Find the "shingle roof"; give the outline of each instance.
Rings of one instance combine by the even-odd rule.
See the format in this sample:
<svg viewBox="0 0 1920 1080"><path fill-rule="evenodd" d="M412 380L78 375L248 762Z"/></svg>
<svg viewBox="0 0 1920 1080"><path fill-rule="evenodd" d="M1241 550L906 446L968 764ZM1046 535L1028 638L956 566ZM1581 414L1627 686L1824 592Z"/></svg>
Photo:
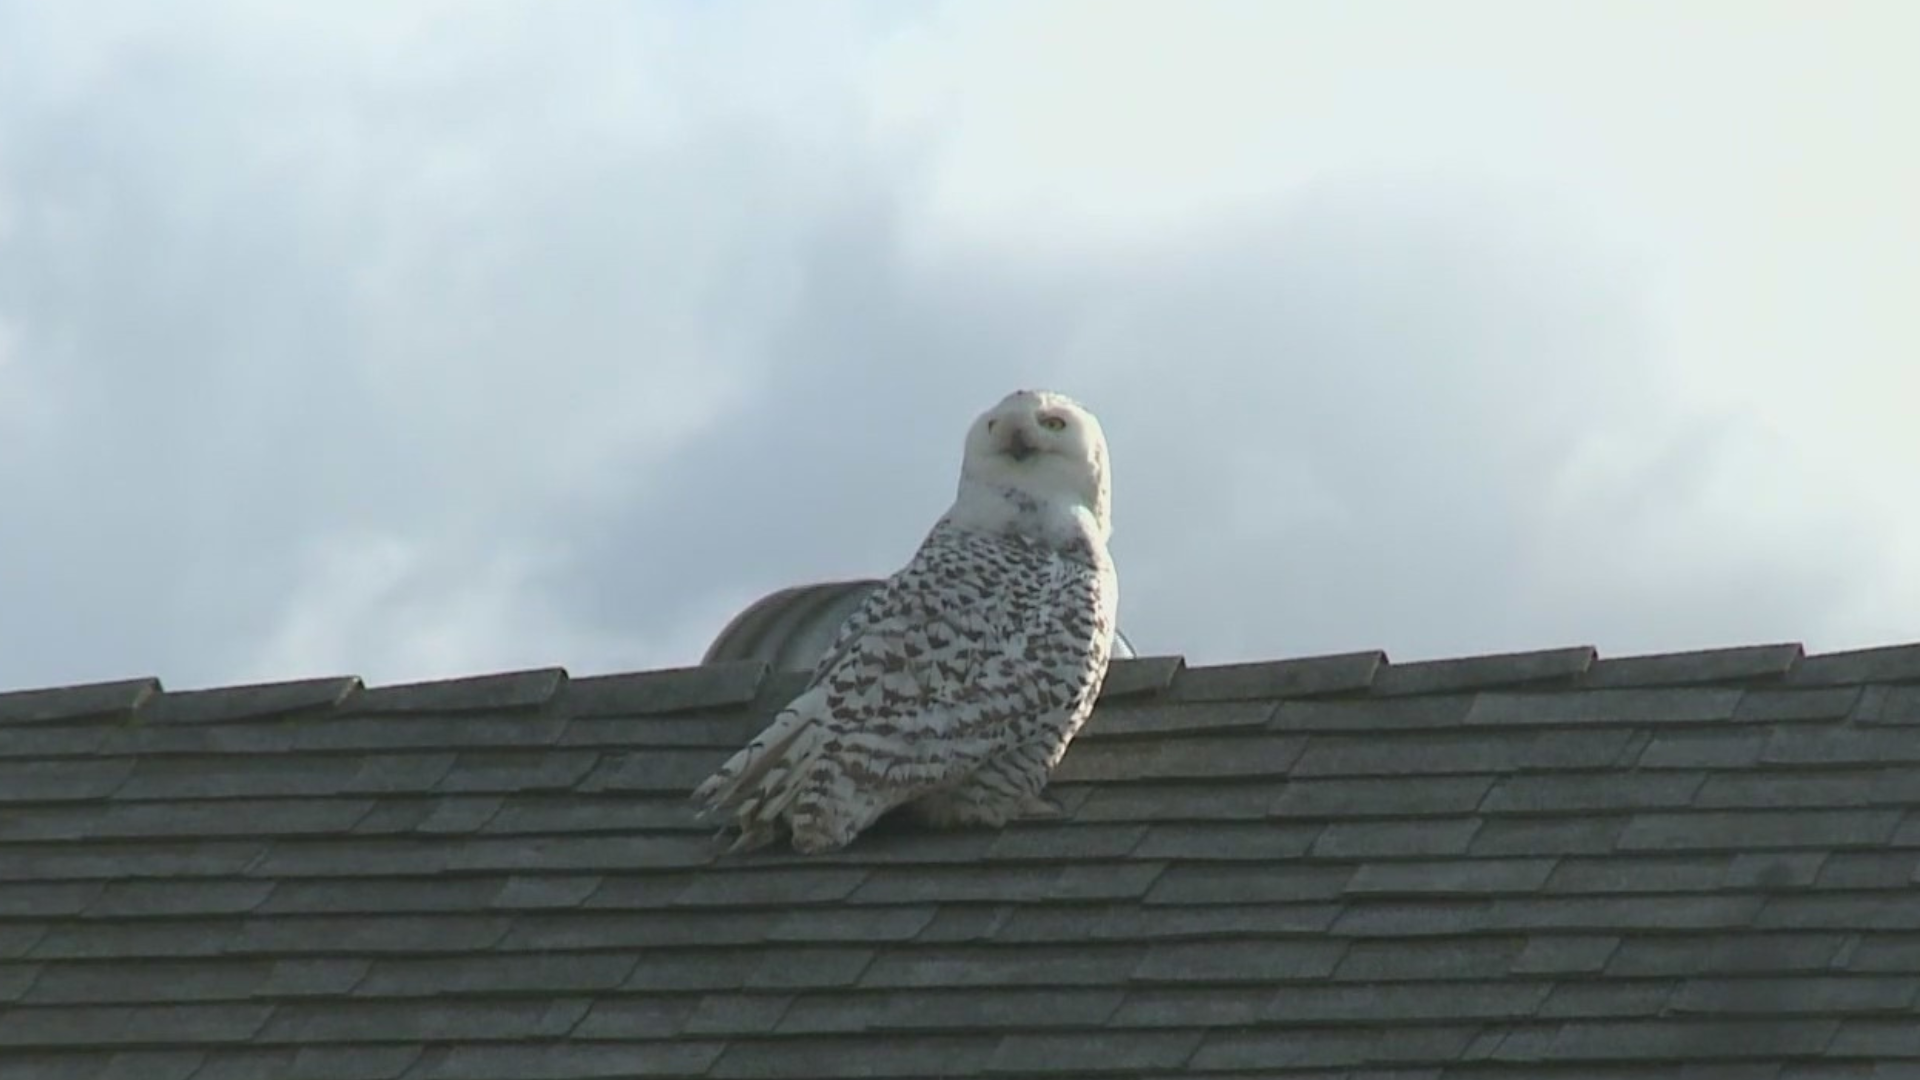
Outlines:
<svg viewBox="0 0 1920 1080"><path fill-rule="evenodd" d="M1441 1078L1844 1078L1920 1076L1920 645L1811 657L1788 645L1606 661L1585 648L1392 666L1378 653L1191 669L1175 657L1124 662L1052 788L1067 817L1002 831L934 834L884 827L836 855L719 857L685 794L795 689L795 679L746 663L573 680L557 669L376 689L350 679L167 693L152 679L0 695L0 1075L7 1080L144 1080L1029 1075Z"/></svg>

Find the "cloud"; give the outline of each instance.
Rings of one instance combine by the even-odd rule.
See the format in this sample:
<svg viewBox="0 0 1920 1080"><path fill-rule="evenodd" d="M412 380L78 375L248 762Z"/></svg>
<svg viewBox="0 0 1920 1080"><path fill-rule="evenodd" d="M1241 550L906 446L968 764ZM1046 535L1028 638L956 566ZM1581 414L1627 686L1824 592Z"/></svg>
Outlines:
<svg viewBox="0 0 1920 1080"><path fill-rule="evenodd" d="M1200 5L1171 25L1150 4L750 7L201 4L161 13L140 4L0 8L0 628L0 686L159 673L175 686L348 670L381 681L557 663L582 673L693 662L734 611L774 588L892 570L948 501L966 420L1016 385L1055 385L1094 405L1114 440L1124 625L1141 649L1212 661L1384 646L1398 658L1591 642L1610 652L1800 638L1827 648L1909 638L1920 593L1919 513L1890 498L1920 460L1898 389L1911 330L1887 281L1912 258L1911 155L1834 118L1902 99L1871 33L1762 13L1736 48L1689 15L1656 26L1592 11L1558 31L1524 8L1468 5L1426 32L1347 5ZM1657 40L1710 75L1663 67L1627 84L1610 74L1627 43ZM1757 112L1781 126L1778 146L1727 120ZM1810 197L1834 214L1782 215ZM1768 89L1784 57L1801 77Z"/></svg>

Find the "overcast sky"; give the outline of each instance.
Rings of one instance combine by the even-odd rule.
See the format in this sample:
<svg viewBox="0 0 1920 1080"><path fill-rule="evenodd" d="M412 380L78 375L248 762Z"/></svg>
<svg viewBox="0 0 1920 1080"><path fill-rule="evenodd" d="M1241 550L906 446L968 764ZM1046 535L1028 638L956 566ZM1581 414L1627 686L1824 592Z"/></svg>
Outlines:
<svg viewBox="0 0 1920 1080"><path fill-rule="evenodd" d="M913 4L0 2L0 689L152 674L173 688L348 672L382 683L558 663L581 675L693 663L734 612L785 585L891 572L950 500L966 422L1014 387L1070 392L1101 415L1113 449L1123 625L1141 652L1217 662L1383 647L1397 660L1588 643L1608 654L1796 640L1826 650L1920 640L1920 67L1911 58L1920 9L1911 3L1019 2Z"/></svg>

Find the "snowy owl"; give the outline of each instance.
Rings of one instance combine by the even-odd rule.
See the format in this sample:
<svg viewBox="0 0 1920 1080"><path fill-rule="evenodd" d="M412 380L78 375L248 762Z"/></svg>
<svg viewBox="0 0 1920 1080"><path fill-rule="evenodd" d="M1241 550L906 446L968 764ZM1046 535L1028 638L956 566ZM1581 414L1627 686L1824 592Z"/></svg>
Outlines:
<svg viewBox="0 0 1920 1080"><path fill-rule="evenodd" d="M1116 626L1117 580L1108 552L1111 500L1106 441L1095 416L1057 392L1015 391L976 419L967 433L957 496L906 566L877 587L846 622L800 695L693 793L709 812L730 815L740 834L731 851L753 850L775 840L784 826L795 850L810 854L840 848L889 810L902 805L931 826L1000 826L1015 818L1058 813L1039 793L1094 705L1108 666Z"/></svg>

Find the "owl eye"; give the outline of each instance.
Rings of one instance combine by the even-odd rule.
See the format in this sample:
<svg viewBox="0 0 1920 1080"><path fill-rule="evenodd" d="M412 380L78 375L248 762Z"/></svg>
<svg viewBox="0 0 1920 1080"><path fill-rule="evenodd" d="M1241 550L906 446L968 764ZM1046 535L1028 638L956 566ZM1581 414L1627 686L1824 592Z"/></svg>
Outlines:
<svg viewBox="0 0 1920 1080"><path fill-rule="evenodd" d="M985 429L989 434L993 431L997 423L997 419L989 419L986 423Z"/></svg>
<svg viewBox="0 0 1920 1080"><path fill-rule="evenodd" d="M1039 422L1042 427L1051 431L1061 431L1067 427L1067 422L1064 418L1057 415L1050 415L1041 418Z"/></svg>

